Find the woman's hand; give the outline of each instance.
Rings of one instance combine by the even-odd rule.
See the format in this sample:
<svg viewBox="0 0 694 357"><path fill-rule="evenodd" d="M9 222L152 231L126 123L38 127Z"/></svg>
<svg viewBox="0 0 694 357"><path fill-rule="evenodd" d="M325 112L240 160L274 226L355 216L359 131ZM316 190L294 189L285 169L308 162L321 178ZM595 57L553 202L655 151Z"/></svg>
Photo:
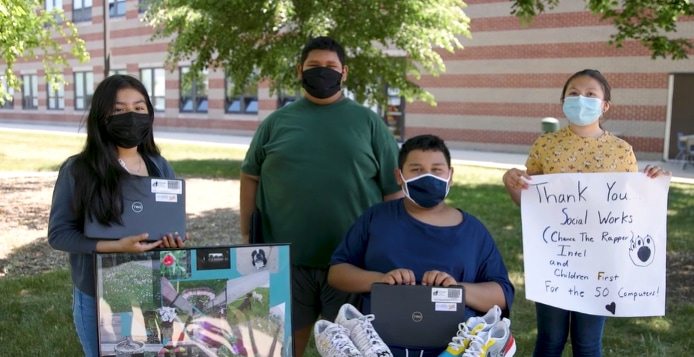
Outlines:
<svg viewBox="0 0 694 357"><path fill-rule="evenodd" d="M144 233L139 235L124 237L117 241L119 247L117 252L128 253L140 253L151 250L158 247L162 244L162 241L147 242L148 234Z"/></svg>
<svg viewBox="0 0 694 357"><path fill-rule="evenodd" d="M643 171L647 176L651 178L655 178L662 175L670 176L671 172L663 170L661 167L653 165L646 165L646 166Z"/></svg>
<svg viewBox="0 0 694 357"><path fill-rule="evenodd" d="M422 285L437 286L441 286L446 287L450 286L457 285L457 281L449 274L445 272L434 270L425 272L422 281Z"/></svg>
<svg viewBox="0 0 694 357"><path fill-rule="evenodd" d="M385 274L380 282L385 283L392 285L399 284L408 285L412 285L416 284L416 282L413 271L408 269L395 269Z"/></svg>
<svg viewBox="0 0 694 357"><path fill-rule="evenodd" d="M181 238L177 233L173 234L169 233L168 235L162 237L161 242L162 242L161 247L164 248L185 248L185 242L189 239L189 235L187 232L185 238Z"/></svg>
<svg viewBox="0 0 694 357"><path fill-rule="evenodd" d="M507 170L503 176L502 180L507 189L514 190L527 189L529 186L525 179L530 180L531 176L525 171L514 168Z"/></svg>

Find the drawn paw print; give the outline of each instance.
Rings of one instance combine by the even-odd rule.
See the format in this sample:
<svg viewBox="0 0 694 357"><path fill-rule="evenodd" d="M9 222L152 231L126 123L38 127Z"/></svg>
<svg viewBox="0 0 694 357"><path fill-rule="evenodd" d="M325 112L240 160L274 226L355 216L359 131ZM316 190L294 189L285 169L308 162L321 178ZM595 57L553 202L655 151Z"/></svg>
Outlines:
<svg viewBox="0 0 694 357"><path fill-rule="evenodd" d="M631 239L629 250L629 255L633 263L637 266L645 267L649 265L653 262L654 258L655 248L655 243L653 239L649 234L643 237L637 235L636 237Z"/></svg>

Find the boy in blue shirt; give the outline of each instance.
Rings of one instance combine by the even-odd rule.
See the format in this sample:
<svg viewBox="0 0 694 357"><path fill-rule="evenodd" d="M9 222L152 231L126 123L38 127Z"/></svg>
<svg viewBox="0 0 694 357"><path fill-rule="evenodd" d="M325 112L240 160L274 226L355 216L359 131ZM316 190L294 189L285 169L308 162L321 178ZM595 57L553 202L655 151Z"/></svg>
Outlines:
<svg viewBox="0 0 694 357"><path fill-rule="evenodd" d="M509 279L507 270L494 241L487 229L478 219L464 211L448 206L445 202L452 180L453 169L451 165L450 153L442 139L432 135L422 135L410 139L402 145L395 175L406 197L372 206L356 221L332 256L328 282L337 289L352 293L364 294L363 311L368 314L370 310L369 292L373 283L403 284L441 286L463 285L466 292L466 311L461 317L461 322L500 308L507 317L514 297L514 288ZM406 355L438 356L447 346L443 346L435 351L420 351L415 348L416 353L390 346L394 356ZM460 353L441 354L447 356L458 356L471 345L469 339L458 349ZM502 343L510 344L514 343L511 337ZM510 346L504 346L504 350L511 350ZM503 353L498 356L511 356Z"/></svg>

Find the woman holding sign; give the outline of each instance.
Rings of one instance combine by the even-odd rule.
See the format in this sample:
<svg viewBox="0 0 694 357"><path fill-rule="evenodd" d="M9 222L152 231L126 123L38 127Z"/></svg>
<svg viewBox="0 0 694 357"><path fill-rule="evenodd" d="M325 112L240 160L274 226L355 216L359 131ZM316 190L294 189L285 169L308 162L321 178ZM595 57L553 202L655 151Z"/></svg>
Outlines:
<svg viewBox="0 0 694 357"><path fill-rule="evenodd" d="M170 234L155 241L147 241L147 233L122 238L118 240L99 240L87 238L84 233L84 222L88 216L104 224L117 224L122 212L122 196L120 183L130 175L175 178L172 167L161 155L154 141L152 131L154 110L145 87L138 79L125 75L113 75L102 81L94 92L87 120L86 144L80 153L69 158L61 165L54 189L48 225L48 241L52 248L69 253L73 290L73 317L79 339L87 357L98 356L97 327L93 261L95 252L116 252L139 253L156 248L184 248L184 238Z"/></svg>
<svg viewBox="0 0 694 357"><path fill-rule="evenodd" d="M631 145L602 128L599 120L611 107L610 87L604 76L597 70L586 69L572 75L565 84L561 96L563 111L569 123L569 126L557 131L544 134L533 144L526 162L527 171L513 168L507 171L502 178L511 199L520 206L521 190L528 188L532 175L563 173L632 172L638 171L637 161ZM535 347L534 356L539 357L561 356L570 331L573 351L573 356L602 356L601 343L605 317L569 311L540 303L536 303L536 309L538 333ZM643 171L647 176L654 177L668 173L656 166L647 165Z"/></svg>

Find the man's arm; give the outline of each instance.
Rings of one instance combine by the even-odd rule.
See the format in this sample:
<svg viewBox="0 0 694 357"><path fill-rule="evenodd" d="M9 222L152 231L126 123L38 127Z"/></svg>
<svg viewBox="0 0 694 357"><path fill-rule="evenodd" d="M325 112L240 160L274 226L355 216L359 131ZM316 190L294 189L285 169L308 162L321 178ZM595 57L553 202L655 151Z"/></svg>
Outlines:
<svg viewBox="0 0 694 357"><path fill-rule="evenodd" d="M503 310L507 309L506 300L502 287L496 282L482 282L480 283L458 283L465 287L465 304L475 310L480 311L487 311L495 305L497 305Z"/></svg>
<svg viewBox="0 0 694 357"><path fill-rule="evenodd" d="M242 237L242 243L247 245L250 241L250 222L252 213L256 210L256 196L259 180L259 176L255 176L247 174L242 171L240 175L240 211L239 216L240 230Z"/></svg>
<svg viewBox="0 0 694 357"><path fill-rule="evenodd" d="M335 288L342 291L350 293L361 293L370 292L373 283L382 281L385 274L379 272L369 271L360 268L348 263L341 263L330 266L328 278L328 283Z"/></svg>

